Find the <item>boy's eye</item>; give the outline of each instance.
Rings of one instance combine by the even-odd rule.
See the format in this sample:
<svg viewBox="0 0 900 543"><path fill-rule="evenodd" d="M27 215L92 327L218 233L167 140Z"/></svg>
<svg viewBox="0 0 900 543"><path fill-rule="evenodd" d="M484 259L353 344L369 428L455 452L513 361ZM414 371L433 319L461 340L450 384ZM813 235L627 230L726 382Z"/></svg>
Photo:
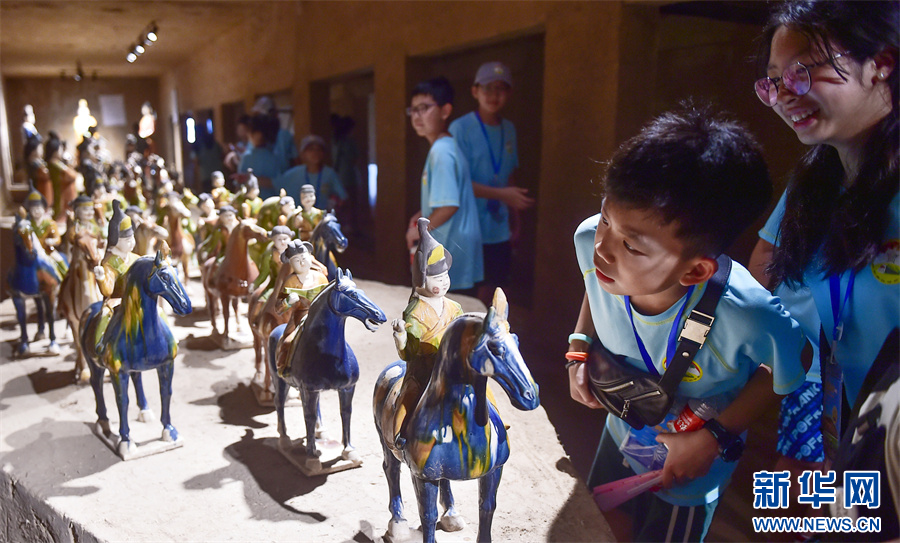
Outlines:
<svg viewBox="0 0 900 543"><path fill-rule="evenodd" d="M608 222L606 218L605 217L601 215L601 222L606 226L608 226Z"/></svg>
<svg viewBox="0 0 900 543"><path fill-rule="evenodd" d="M623 244L627 251L634 253L639 253L639 251L638 251L631 246L628 242L623 240Z"/></svg>

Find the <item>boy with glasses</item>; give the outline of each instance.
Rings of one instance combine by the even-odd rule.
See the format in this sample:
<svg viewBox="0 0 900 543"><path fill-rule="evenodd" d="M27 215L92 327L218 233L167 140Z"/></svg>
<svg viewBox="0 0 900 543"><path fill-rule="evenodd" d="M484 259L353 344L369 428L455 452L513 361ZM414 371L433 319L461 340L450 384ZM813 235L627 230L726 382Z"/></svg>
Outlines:
<svg viewBox="0 0 900 543"><path fill-rule="evenodd" d="M452 111L453 89L445 77L439 77L416 84L412 92L411 105L406 111L417 134L428 140L431 145L423 172L421 184L421 210L410 219L406 237L408 247L411 251L420 239L417 223L420 216L430 220L428 228L435 239L453 253L455 262L450 272L451 288L457 291L472 290L475 284L483 279L482 239L468 163L445 126Z"/></svg>
<svg viewBox="0 0 900 543"><path fill-rule="evenodd" d="M514 186L513 171L519 166L515 125L500 115L511 93L513 84L510 69L499 61L483 63L477 71L471 91L478 104L477 109L453 121L449 130L470 166L482 237L485 279L479 287L479 297L489 306L495 287L505 285L509 275L512 257L511 240L515 235L516 224L511 227L510 209L515 212L529 208L534 204L534 199L527 196L527 189Z"/></svg>

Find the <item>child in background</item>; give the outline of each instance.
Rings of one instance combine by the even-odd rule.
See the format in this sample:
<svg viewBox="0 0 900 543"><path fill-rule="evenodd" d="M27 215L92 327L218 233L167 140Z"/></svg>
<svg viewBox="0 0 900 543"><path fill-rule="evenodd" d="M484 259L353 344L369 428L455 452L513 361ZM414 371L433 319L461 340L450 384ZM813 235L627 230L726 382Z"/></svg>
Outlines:
<svg viewBox="0 0 900 543"><path fill-rule="evenodd" d="M287 194L295 196L300 194L300 188L305 185L311 185L315 190L316 196L315 207L322 210L333 209L346 199L347 195L334 169L324 163L325 153L325 141L317 135L308 135L301 140L300 149L300 156L303 163L286 171L278 181L278 185L285 188Z"/></svg>
<svg viewBox="0 0 900 543"><path fill-rule="evenodd" d="M514 186L513 172L518 166L517 140L515 126L508 119L502 118L501 112L511 94L513 82L509 68L497 61L482 64L477 71L471 92L478 103L478 109L457 119L450 124L449 131L469 164L482 237L484 266L484 282L479 285L478 297L489 307L496 286L504 286L509 276L512 258L511 239L515 237L510 224L510 208L515 212L529 208L535 203L527 194L527 189Z"/></svg>
<svg viewBox="0 0 900 543"><path fill-rule="evenodd" d="M697 304L718 267L716 259L767 206L772 187L760 149L751 136L738 124L714 117L704 110L688 108L659 116L616 152L606 172L601 213L584 221L575 232L576 253L587 291L566 358L578 359L594 340L637 369L664 373L687 316ZM675 392L676 401L666 420L677 417L686 401L708 398L725 407L698 430L667 434L666 424L645 428L667 447L661 492L643 494L622 506L631 508L633 533L616 535L622 541L703 540L720 496L727 485L743 447L742 436L754 420L803 382L806 374L800 362L802 333L778 300L756 282L746 269L735 262L714 314L715 322ZM590 487L648 471L647 467L623 453L618 450L635 431L620 418L608 415L588 483ZM586 364L577 361L568 368L572 398L591 407L601 407L590 391Z"/></svg>
<svg viewBox="0 0 900 543"><path fill-rule="evenodd" d="M275 181L284 171L281 159L274 154L270 139L269 118L262 114L255 114L250 121L250 140L253 145L252 149L242 157L239 168L239 172L246 175L239 177L243 183L249 176L250 169L257 176L260 192L259 196L263 199L278 195L279 189L284 187Z"/></svg>
<svg viewBox="0 0 900 543"><path fill-rule="evenodd" d="M455 265L450 271L451 288L455 290L473 289L476 283L483 279L483 260L481 235L474 195L467 161L446 129L446 124L452 111L453 89L445 77L440 77L417 84L412 91L411 106L406 111L417 134L426 139L431 145L422 175L421 192L421 210L410 219L406 237L408 247L411 251L420 238L417 223L420 216L429 219L430 223L428 227L435 239L455 255Z"/></svg>

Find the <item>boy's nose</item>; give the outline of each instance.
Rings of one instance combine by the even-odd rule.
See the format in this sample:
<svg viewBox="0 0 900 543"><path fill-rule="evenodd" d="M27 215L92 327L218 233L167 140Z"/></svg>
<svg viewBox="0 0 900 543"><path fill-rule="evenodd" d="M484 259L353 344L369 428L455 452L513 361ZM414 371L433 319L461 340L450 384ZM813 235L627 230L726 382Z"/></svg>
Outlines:
<svg viewBox="0 0 900 543"><path fill-rule="evenodd" d="M602 238L595 243L595 252L596 256L600 258L604 263L610 264L614 262L614 258L608 249L608 244Z"/></svg>

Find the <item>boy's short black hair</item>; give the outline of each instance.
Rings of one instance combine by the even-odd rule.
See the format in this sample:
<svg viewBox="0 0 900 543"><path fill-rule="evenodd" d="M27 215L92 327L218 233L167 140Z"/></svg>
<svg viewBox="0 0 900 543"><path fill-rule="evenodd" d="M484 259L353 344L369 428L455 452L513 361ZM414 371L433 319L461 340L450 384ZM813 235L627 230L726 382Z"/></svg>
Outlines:
<svg viewBox="0 0 900 543"><path fill-rule="evenodd" d="M685 240L691 253L714 257L724 252L731 243L762 214L769 204L773 188L760 146L750 132L737 122L713 113L708 105L695 105L688 103L673 111L662 114L644 127L638 135L625 142L616 152L609 163L604 181L604 193L618 204L641 209L654 209L664 223L679 222L678 235Z"/></svg>
<svg viewBox="0 0 900 543"><path fill-rule="evenodd" d="M443 75L435 78L420 82L413 89L410 96L413 97L421 95L429 95L434 99L438 106L442 106L446 104L453 104L454 92L450 83Z"/></svg>

